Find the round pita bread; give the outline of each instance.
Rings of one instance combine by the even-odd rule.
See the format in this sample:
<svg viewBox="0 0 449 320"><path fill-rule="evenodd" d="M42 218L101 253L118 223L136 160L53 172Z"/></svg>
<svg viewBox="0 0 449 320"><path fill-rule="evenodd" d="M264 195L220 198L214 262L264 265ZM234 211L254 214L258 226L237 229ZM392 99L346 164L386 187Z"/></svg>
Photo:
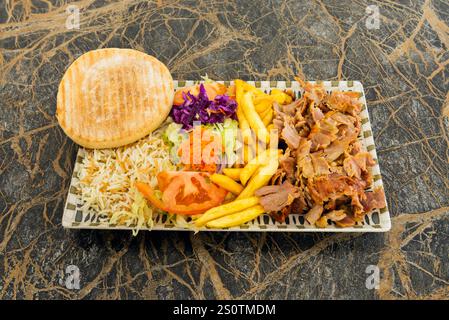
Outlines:
<svg viewBox="0 0 449 320"><path fill-rule="evenodd" d="M56 116L62 129L74 141L85 148L109 148L122 146L134 142L150 133L162 124L168 115L172 106L174 94L173 80L169 71L165 65L154 57L135 50L129 49L108 48L90 51L82 55L72 63L63 76L58 91Z"/></svg>

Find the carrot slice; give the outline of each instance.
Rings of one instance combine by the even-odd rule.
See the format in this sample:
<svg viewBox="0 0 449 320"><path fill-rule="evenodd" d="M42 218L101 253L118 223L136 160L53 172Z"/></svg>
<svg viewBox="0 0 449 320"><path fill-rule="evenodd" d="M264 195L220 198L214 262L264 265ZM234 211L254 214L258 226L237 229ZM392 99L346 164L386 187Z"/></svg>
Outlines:
<svg viewBox="0 0 449 320"><path fill-rule="evenodd" d="M164 211L168 211L166 207L162 201L155 196L154 191L149 185L141 182L136 182L135 185L139 192L156 207Z"/></svg>

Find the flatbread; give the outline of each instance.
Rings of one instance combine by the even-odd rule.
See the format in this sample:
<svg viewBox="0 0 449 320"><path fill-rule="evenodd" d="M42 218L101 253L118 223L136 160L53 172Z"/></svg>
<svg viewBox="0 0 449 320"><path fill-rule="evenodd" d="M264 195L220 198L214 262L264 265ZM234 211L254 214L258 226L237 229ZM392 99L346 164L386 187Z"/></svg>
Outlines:
<svg viewBox="0 0 449 320"><path fill-rule="evenodd" d="M58 91L56 116L63 131L74 141L85 148L110 148L122 146L136 141L150 133L161 125L168 115L172 106L174 94L173 80L169 71L165 65L154 57L135 50L129 49L108 48L90 51L84 54L74 61L67 70L62 79Z"/></svg>

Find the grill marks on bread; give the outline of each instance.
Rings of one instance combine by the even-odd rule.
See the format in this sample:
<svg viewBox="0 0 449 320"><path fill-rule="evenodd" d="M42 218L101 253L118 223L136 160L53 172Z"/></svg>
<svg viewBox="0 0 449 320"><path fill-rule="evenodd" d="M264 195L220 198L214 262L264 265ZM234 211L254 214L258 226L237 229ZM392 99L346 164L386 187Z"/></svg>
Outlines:
<svg viewBox="0 0 449 320"><path fill-rule="evenodd" d="M173 80L166 66L155 58L135 50L110 48L91 51L81 56L69 67L60 83L57 101L57 117L60 124L66 134L79 144L88 148L105 148L116 147L131 143L148 134L159 126L167 117L173 103Z"/></svg>

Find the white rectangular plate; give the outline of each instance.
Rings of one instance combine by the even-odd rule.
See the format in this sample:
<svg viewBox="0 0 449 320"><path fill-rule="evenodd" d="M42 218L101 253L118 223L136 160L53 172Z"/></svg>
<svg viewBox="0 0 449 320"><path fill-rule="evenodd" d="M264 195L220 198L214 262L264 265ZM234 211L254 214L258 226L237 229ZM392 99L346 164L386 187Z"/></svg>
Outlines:
<svg viewBox="0 0 449 320"><path fill-rule="evenodd" d="M353 227L347 228L340 228L333 224L323 229L311 225L305 220L303 215L297 214L290 214L284 223L279 223L269 216L264 215L242 226L224 229L210 229L204 228L199 230L216 231L246 231L269 232L384 232L390 230L391 222L388 207L380 210L374 210L366 215L364 220ZM69 191L64 210L62 224L64 228L85 229L132 230L133 227L114 225L101 221L95 212L81 210L81 198L74 186L74 181L77 177L81 161L85 155L85 150L80 147L77 157ZM367 108L364 90L362 84L357 81L322 81L327 91L353 91L361 93L360 100L363 104L361 115L362 123L362 129L359 137L364 149L370 152L376 163L372 169L373 181L372 188L383 187L382 181ZM292 89L297 97L301 95L302 91L298 82L294 81L247 81L251 84L267 92L274 88L285 89ZM178 227L166 221L166 215L160 214L154 220L154 226L151 230L176 231L193 231L190 229ZM175 90L185 86L193 85L196 81L174 81ZM223 81L227 85L234 83L229 81ZM140 230L150 230L146 227Z"/></svg>

